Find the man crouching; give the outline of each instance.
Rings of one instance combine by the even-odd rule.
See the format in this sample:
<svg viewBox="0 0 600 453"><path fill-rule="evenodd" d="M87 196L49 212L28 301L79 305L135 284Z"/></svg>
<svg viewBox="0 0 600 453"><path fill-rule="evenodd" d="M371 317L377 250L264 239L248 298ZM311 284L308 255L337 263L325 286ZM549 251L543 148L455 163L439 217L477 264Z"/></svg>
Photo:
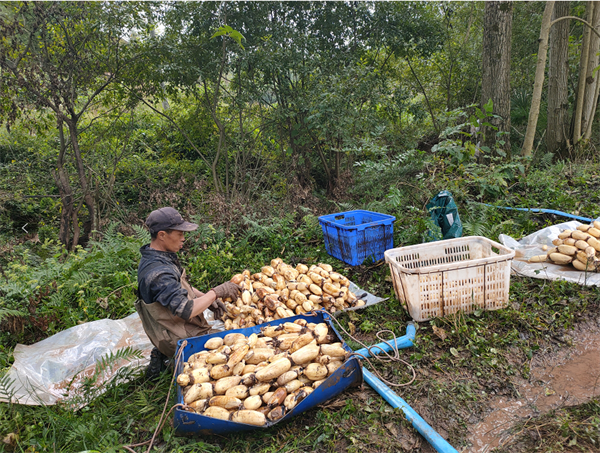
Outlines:
<svg viewBox="0 0 600 453"><path fill-rule="evenodd" d="M210 328L202 313L209 308L214 314L216 319L221 319L225 311L223 303L215 299L230 298L234 300L240 295L240 288L232 282L226 282L204 293L191 286L187 281L186 274L179 261L177 254L183 246L185 239L185 232L197 230L198 225L184 220L177 210L171 207L164 207L150 213L145 223L151 234L151 242L140 249L142 255L138 268L138 299L135 303L135 307L141 319L144 330L155 347L152 351L150 363L146 372L146 377L154 381L167 366L168 362L175 354L178 340L203 335L209 332Z"/></svg>

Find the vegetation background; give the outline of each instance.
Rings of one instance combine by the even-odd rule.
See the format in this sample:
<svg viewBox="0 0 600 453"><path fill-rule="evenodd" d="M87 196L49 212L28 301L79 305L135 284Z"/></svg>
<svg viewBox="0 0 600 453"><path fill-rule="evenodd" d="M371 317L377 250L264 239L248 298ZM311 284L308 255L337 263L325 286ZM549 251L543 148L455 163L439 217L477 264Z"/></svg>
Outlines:
<svg viewBox="0 0 600 453"><path fill-rule="evenodd" d="M589 2L503 2L4 2L0 3L0 287L0 369L10 368L16 343L31 344L77 324L104 318L118 319L132 313L139 248L150 239L142 224L149 211L169 204L202 226L189 235L181 257L195 287L208 288L247 268L254 271L277 256L292 264L326 262L372 293L390 299L384 304L338 318L368 344L380 328L402 335L409 317L397 300L384 262L350 267L326 254L317 216L362 208L396 216L393 244L397 247L425 242L432 227L425 204L442 189L453 192L467 235L482 235L496 240L501 232L517 238L563 219L552 216L496 209L485 204L526 208L551 208L591 218L600 217L596 109L599 42L580 19L562 20L562 35L550 35L550 54L541 66L541 86L539 64L545 17L571 16L600 25L600 8ZM420 323L416 347L401 353L417 370L417 380L401 395L458 449L469 451L468 432L484 413L492 395L518 396L517 377L528 379L531 358L564 346L563 334L598 315L598 289L513 277L509 309ZM136 374L128 384L115 385L85 408L75 411L68 402L50 408L0 404L0 451L144 451L158 425L171 377L152 384ZM373 392L366 388L352 391L281 426L257 433L190 440L176 436L167 422L153 451L429 451L425 442ZM540 416L524 427L516 425L507 451L599 451L600 407L598 401ZM408 381L410 372L395 365L378 365L385 377ZM503 30L504 41L490 41L495 30ZM446 329L447 338L434 335L433 327ZM533 147L524 147L526 134L533 135ZM497 69L488 67L500 60L510 63ZM6 375L1 375L0 390L6 391Z"/></svg>

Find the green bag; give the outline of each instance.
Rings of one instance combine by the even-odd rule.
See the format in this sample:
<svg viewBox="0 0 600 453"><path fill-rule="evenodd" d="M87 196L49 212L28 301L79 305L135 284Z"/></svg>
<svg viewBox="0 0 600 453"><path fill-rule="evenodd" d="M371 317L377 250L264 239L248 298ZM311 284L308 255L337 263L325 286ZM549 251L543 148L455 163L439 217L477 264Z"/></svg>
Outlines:
<svg viewBox="0 0 600 453"><path fill-rule="evenodd" d="M463 228L459 216L457 206L450 192L446 190L440 192L433 198L429 202L426 207L430 213L432 222L441 229L441 238L435 238L430 230L430 236L432 241L443 239L449 239L462 237Z"/></svg>

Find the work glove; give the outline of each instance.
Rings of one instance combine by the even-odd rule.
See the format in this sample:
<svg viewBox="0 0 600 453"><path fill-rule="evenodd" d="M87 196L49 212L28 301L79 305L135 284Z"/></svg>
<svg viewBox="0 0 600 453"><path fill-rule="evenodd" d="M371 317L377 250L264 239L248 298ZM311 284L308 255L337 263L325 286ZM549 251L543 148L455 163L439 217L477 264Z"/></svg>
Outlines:
<svg viewBox="0 0 600 453"><path fill-rule="evenodd" d="M223 299L230 298L233 302L238 298L241 292L240 287L236 284L229 281L217 286L211 289L216 293L217 298Z"/></svg>
<svg viewBox="0 0 600 453"><path fill-rule="evenodd" d="M215 300L212 304L212 305L208 307L213 313L215 319L222 320L223 316L226 312L226 308L224 303L223 302L219 300Z"/></svg>

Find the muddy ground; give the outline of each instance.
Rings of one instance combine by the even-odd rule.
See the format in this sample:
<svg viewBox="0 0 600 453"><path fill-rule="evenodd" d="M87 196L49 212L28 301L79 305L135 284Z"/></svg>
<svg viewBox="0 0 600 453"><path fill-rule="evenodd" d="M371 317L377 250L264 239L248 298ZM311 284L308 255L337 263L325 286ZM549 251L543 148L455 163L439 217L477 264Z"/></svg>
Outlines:
<svg viewBox="0 0 600 453"><path fill-rule="evenodd" d="M535 356L530 360L531 378L527 380L521 379L517 381L520 397L516 398L498 397L490 398L489 407L482 421L468 428L470 433L468 440L473 446L467 450L476 453L487 453L500 446L510 446L518 433L512 433L511 429L519 423L561 408L583 404L600 395L600 317L578 324L575 329L563 337L566 343L564 347Z"/></svg>
<svg viewBox="0 0 600 453"><path fill-rule="evenodd" d="M515 375L513 381L519 396L505 395L489 395L484 403L487 407L480 416L472 416L467 419L468 435L466 441L469 445L455 448L460 452L488 453L502 449L508 451L523 451L513 443L518 435L522 433L521 425L538 417L566 407L582 405L600 396L600 316L577 325L574 329L563 335L564 344L559 347L555 344L549 345L546 350L533 356L529 364L531 377L527 380ZM408 439L404 444L419 448L423 452L435 452L423 439L421 443L405 431L403 436ZM415 406L423 418L431 424L435 424L435 419L422 403ZM448 438L448 431L438 427L438 431L443 437ZM599 447L589 451L600 451Z"/></svg>

